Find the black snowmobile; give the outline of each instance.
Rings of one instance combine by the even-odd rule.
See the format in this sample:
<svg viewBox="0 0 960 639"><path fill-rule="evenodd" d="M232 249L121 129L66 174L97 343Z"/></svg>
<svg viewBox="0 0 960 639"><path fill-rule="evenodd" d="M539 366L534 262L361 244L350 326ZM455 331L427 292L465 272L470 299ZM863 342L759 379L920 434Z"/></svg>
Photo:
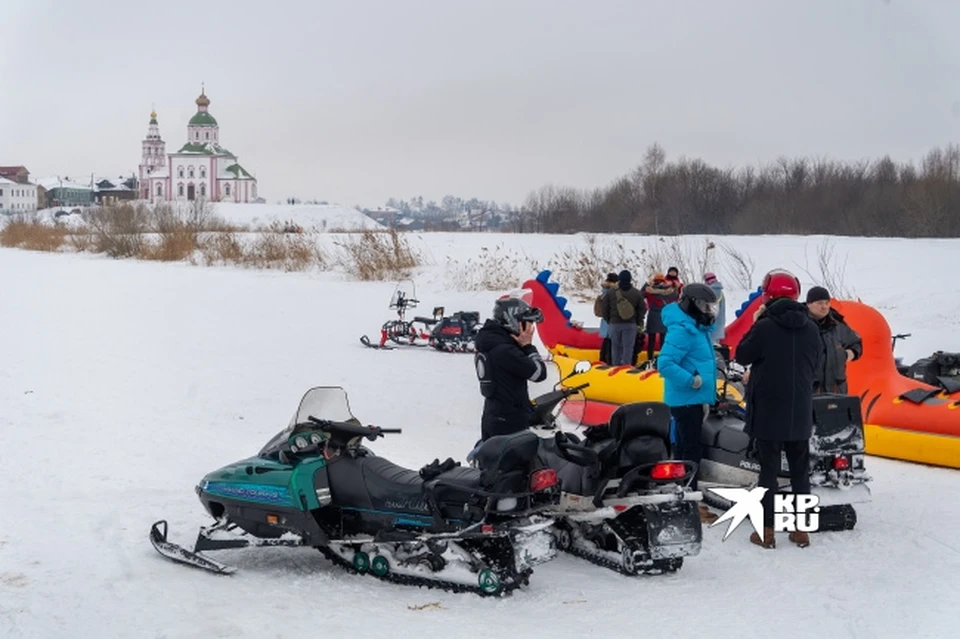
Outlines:
<svg viewBox="0 0 960 639"><path fill-rule="evenodd" d="M387 350L402 346L431 347L439 351L467 353L474 352L476 335L480 327L480 313L475 311L459 311L450 316L445 316L445 307L434 307L432 317L416 316L411 320L406 319L406 310L416 308L419 302L415 295L411 297L398 288L391 298L389 308L397 311L397 318L384 323L381 328L379 341L374 344L367 335L360 336L361 343L368 347Z"/></svg>
<svg viewBox="0 0 960 639"><path fill-rule="evenodd" d="M539 458L543 464L556 470L562 489L560 505L547 511L557 519L554 531L559 549L606 568L628 575L647 575L674 572L682 566L684 557L698 555L701 546L702 530L698 506L701 494L688 489L697 467L693 462L671 459L669 438L670 414L666 405L658 402L642 402L620 406L611 416L609 424L587 428L582 439L576 434L557 429L562 423L581 428L583 397L579 392L589 384L559 389L562 378L554 390L536 397L531 425L548 431L548 436L541 439ZM590 363L578 362L569 377L590 369Z"/></svg>
<svg viewBox="0 0 960 639"><path fill-rule="evenodd" d="M864 469L864 435L859 398L845 395L822 395L814 397L814 428L810 443L810 476L811 492L819 497L819 531L851 530L856 525L857 515L853 504L869 502L871 498L868 483L871 479ZM703 456L700 467L699 486L705 502L723 510L729 509L733 503L709 489L714 488L751 488L757 485L760 466L752 447L750 436L744 432L745 420L743 369L731 362L724 362L720 371L723 387L704 424L702 432ZM779 479L780 489L788 493L790 484L787 461L783 454Z"/></svg>
<svg viewBox="0 0 960 639"><path fill-rule="evenodd" d="M907 377L935 387L949 394L960 392L960 353L936 351L929 356L922 358L911 364L905 366L900 358L896 358L898 372ZM898 334L893 336L893 345L894 349L897 340L906 339L911 334Z"/></svg>
<svg viewBox="0 0 960 639"><path fill-rule="evenodd" d="M477 453L485 470L463 467L451 459L430 463L418 472L394 464L360 445L363 439L373 440L401 430L362 425L351 413L345 391L338 387L317 387L306 393L288 426L268 442L258 454L207 474L195 489L202 504L217 523L201 529L192 552L168 541L166 520L154 523L149 536L154 546L164 557L226 575L235 570L202 554L207 551L259 546L314 546L337 566L390 581L491 595L506 594L528 582L533 566L555 556L550 519L541 513L560 502L556 473L537 464L539 438L531 432L489 439Z"/></svg>

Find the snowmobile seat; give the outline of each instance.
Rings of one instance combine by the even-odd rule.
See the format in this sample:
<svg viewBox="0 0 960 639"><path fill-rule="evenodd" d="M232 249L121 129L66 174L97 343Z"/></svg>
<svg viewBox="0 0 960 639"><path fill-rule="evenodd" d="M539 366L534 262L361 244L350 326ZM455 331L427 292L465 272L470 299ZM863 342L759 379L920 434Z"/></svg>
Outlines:
<svg viewBox="0 0 960 639"><path fill-rule="evenodd" d="M741 453L745 452L749 444L750 436L742 430L742 426L743 422L740 422L741 428L737 429L735 421L723 425L718 434L716 442L716 447L722 450L734 453Z"/></svg>
<svg viewBox="0 0 960 639"><path fill-rule="evenodd" d="M610 434L614 439L623 442L644 435L659 437L668 442L670 438L670 424L671 416L669 407L661 402L637 402L622 405L616 409L610 418L609 424Z"/></svg>
<svg viewBox="0 0 960 639"><path fill-rule="evenodd" d="M343 507L382 511L426 514L430 512L423 494L424 481L417 472L397 465L381 457L371 456L355 458L338 458L327 465L332 495L337 504Z"/></svg>
<svg viewBox="0 0 960 639"><path fill-rule="evenodd" d="M481 471L475 468L458 466L441 474L437 477L426 482L424 486L425 492L438 507L442 516L449 519L462 519L466 516L470 504L475 500L475 491L482 488Z"/></svg>
<svg viewBox="0 0 960 639"><path fill-rule="evenodd" d="M588 455L578 455L573 461L560 451L555 438L542 439L538 458L546 467L554 469L557 473L559 483L563 492L579 495L593 495L597 489L601 480L599 463L592 463ZM576 446L580 447L580 444L570 441Z"/></svg>
<svg viewBox="0 0 960 639"><path fill-rule="evenodd" d="M651 464L668 459L670 454L667 445L667 441L660 437L647 436L634 437L623 445L620 463L620 468Z"/></svg>
<svg viewBox="0 0 960 639"><path fill-rule="evenodd" d="M708 417L704 422L701 431L701 442L703 446L712 447L716 447L719 434L723 427L723 423L719 420L713 417Z"/></svg>
<svg viewBox="0 0 960 639"><path fill-rule="evenodd" d="M431 326L437 323L439 320L431 317L415 316L413 321L417 322L421 322L427 326Z"/></svg>
<svg viewBox="0 0 960 639"><path fill-rule="evenodd" d="M461 466L448 471L440 475L437 480L445 483L449 483L476 489L481 488L481 471L477 469L466 466Z"/></svg>
<svg viewBox="0 0 960 639"><path fill-rule="evenodd" d="M482 470L481 483L488 491L501 493L525 491L528 472L537 455L540 445L540 437L531 431L527 430L510 435L491 437L482 444L476 456L477 464Z"/></svg>

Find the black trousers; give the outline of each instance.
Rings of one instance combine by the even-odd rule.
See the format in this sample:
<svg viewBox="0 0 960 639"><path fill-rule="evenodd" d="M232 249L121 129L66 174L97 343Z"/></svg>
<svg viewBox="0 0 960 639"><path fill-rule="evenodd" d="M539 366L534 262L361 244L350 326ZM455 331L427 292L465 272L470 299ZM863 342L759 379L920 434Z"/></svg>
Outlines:
<svg viewBox="0 0 960 639"><path fill-rule="evenodd" d="M809 440L793 441L758 440L754 442L761 469L759 477L758 485L768 489L762 500L764 511L764 527L772 527L774 523L774 496L778 489L778 477L781 466L781 451L785 451L789 469L791 484L791 491L795 494L809 494L810 490L809 475Z"/></svg>
<svg viewBox="0 0 960 639"><path fill-rule="evenodd" d="M696 490L698 485L699 467L702 460L702 427L707 413L703 404L694 404L683 406L671 407L670 411L675 423L676 448L673 458L680 460L688 460L697 464L698 469L691 484L691 489Z"/></svg>
<svg viewBox="0 0 960 639"><path fill-rule="evenodd" d="M609 365L612 361L611 356L611 347L612 343L610 337L604 337L602 343L599 358L601 362Z"/></svg>

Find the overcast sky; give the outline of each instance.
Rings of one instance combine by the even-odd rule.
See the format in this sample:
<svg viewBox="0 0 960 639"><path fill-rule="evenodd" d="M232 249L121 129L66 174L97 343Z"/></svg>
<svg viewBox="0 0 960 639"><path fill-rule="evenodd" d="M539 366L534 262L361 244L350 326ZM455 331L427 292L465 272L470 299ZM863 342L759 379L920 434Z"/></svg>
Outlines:
<svg viewBox="0 0 960 639"><path fill-rule="evenodd" d="M672 160L686 154L722 166L765 163L783 155L824 156L846 160L889 154L897 160L918 160L928 150L960 139L960 3L956 0L580 0L276 0L123 2L110 0L1 0L0 19L0 164L25 164L33 176L135 173L151 107L155 106L168 151L183 145L202 80L221 128L221 140L259 180L260 191L270 202L292 196L368 206L383 204L388 197L439 199L446 193L519 204L529 191L548 183L582 187L602 186L637 166L650 143L659 142Z"/></svg>

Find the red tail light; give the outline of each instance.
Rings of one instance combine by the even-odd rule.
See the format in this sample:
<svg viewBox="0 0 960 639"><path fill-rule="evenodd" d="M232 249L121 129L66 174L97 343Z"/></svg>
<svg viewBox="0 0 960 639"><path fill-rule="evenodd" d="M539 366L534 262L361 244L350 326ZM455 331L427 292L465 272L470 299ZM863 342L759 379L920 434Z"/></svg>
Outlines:
<svg viewBox="0 0 960 639"><path fill-rule="evenodd" d="M686 468L684 464L675 462L662 462L655 465L652 469L650 474L651 478L659 480L674 479L681 479L686 473Z"/></svg>
<svg viewBox="0 0 960 639"><path fill-rule="evenodd" d="M532 473L530 481L530 488L531 492L538 492L557 485L558 481L557 475L555 469L542 469Z"/></svg>
<svg viewBox="0 0 960 639"><path fill-rule="evenodd" d="M836 456L833 461L833 468L836 470L846 470L850 468L850 462L848 458L844 456Z"/></svg>

